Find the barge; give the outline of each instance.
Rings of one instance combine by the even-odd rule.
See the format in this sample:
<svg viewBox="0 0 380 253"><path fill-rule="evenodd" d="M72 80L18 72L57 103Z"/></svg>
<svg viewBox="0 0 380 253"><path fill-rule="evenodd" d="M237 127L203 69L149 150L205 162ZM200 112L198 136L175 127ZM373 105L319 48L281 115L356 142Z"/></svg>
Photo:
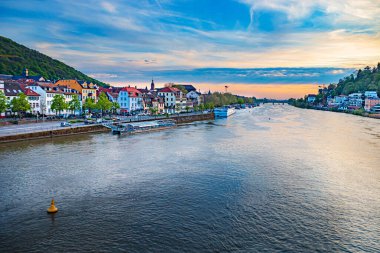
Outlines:
<svg viewBox="0 0 380 253"><path fill-rule="evenodd" d="M111 129L113 134L119 134L117 135L128 134L141 133L160 130L172 128L176 126L176 122L173 120L168 119L170 120L165 120L149 121L145 122L127 123L120 123L114 124L110 126Z"/></svg>

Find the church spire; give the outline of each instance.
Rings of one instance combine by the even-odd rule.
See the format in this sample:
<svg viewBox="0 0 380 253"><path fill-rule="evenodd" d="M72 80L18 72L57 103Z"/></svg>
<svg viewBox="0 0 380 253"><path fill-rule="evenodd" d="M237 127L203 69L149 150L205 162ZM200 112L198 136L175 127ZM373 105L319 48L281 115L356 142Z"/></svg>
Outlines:
<svg viewBox="0 0 380 253"><path fill-rule="evenodd" d="M151 87L150 91L151 89L153 91L155 88L155 86L153 78L152 77Z"/></svg>

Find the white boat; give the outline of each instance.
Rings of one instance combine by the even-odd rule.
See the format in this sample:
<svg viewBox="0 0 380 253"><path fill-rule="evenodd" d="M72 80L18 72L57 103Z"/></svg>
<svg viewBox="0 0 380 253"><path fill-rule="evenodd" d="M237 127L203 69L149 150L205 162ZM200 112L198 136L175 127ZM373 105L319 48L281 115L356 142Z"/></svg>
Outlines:
<svg viewBox="0 0 380 253"><path fill-rule="evenodd" d="M223 107L219 108L215 108L214 111L215 118L226 118L231 115L235 113L235 108Z"/></svg>

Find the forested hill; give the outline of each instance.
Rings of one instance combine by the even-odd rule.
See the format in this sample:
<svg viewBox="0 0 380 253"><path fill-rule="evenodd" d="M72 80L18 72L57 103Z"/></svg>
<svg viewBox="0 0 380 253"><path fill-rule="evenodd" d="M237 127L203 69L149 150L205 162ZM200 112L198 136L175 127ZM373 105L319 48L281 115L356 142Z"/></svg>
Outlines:
<svg viewBox="0 0 380 253"><path fill-rule="evenodd" d="M90 77L61 62L34 50L28 48L15 42L8 38L0 36L0 74L21 75L24 68L29 69L29 75L40 75L49 80L66 79L73 79L84 80L88 82L90 81L101 86L106 86L108 85Z"/></svg>
<svg viewBox="0 0 380 253"><path fill-rule="evenodd" d="M372 68L367 66L364 70L359 69L356 74L351 74L351 75L339 80L338 84L330 84L328 88L332 96L339 95L347 95L355 92L376 91L380 96L380 62L378 65Z"/></svg>

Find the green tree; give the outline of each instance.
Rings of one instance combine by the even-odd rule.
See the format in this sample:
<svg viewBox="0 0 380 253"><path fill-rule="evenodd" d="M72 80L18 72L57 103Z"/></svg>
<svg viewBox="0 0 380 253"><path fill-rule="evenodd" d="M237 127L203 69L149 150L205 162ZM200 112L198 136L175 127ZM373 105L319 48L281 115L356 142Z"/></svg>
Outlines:
<svg viewBox="0 0 380 253"><path fill-rule="evenodd" d="M103 91L99 96L98 101L96 105L96 108L100 110L102 115L104 111L108 111L111 110L112 106L112 102L110 101L109 100L107 96Z"/></svg>
<svg viewBox="0 0 380 253"><path fill-rule="evenodd" d="M152 115L156 115L158 111L158 108L154 107L150 107L149 110Z"/></svg>
<svg viewBox="0 0 380 253"><path fill-rule="evenodd" d="M83 109L84 111L87 110L89 111L90 114L92 110L96 109L96 104L93 98L91 98L87 97L84 104L83 105Z"/></svg>
<svg viewBox="0 0 380 253"><path fill-rule="evenodd" d="M189 112L190 108L189 106L186 106L185 109L187 113Z"/></svg>
<svg viewBox="0 0 380 253"><path fill-rule="evenodd" d="M176 84L172 85L172 87L177 88L184 94L187 94L188 93L184 86L180 85L174 85Z"/></svg>
<svg viewBox="0 0 380 253"><path fill-rule="evenodd" d="M199 106L198 105L194 105L194 107L193 107L195 112L197 112L199 110Z"/></svg>
<svg viewBox="0 0 380 253"><path fill-rule="evenodd" d="M237 101L237 103L241 105L242 104L244 104L244 99L240 98L238 98Z"/></svg>
<svg viewBox="0 0 380 253"><path fill-rule="evenodd" d="M71 101L69 101L68 105L68 109L74 113L75 115L75 112L80 110L81 108L81 103L80 103L78 95L73 95L73 97Z"/></svg>
<svg viewBox="0 0 380 253"><path fill-rule="evenodd" d="M116 102L112 102L112 110L115 115L117 110L117 109L121 108L120 107L119 103L115 101Z"/></svg>
<svg viewBox="0 0 380 253"><path fill-rule="evenodd" d="M18 112L20 118L22 117L22 113L29 111L31 108L26 95L22 92L18 94L18 96L11 101L10 106L13 112Z"/></svg>
<svg viewBox="0 0 380 253"><path fill-rule="evenodd" d="M53 98L51 106L51 109L55 111L60 115L63 110L67 109L67 102L66 104L64 96L60 94L56 94Z"/></svg>
<svg viewBox="0 0 380 253"><path fill-rule="evenodd" d="M0 93L0 114L6 111L7 107L8 107L7 100L6 96L5 95L1 90Z"/></svg>

